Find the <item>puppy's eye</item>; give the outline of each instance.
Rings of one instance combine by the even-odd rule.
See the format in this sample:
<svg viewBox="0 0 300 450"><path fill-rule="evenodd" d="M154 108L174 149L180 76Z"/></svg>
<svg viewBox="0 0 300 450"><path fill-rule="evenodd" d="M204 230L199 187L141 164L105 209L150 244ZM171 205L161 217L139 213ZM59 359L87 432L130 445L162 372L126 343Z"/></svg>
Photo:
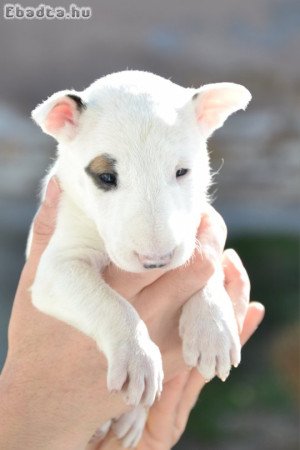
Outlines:
<svg viewBox="0 0 300 450"><path fill-rule="evenodd" d="M111 173L100 173L102 174L98 174L98 178L101 182L102 183L108 186L117 186L117 178L115 174Z"/></svg>
<svg viewBox="0 0 300 450"><path fill-rule="evenodd" d="M176 171L176 178L181 177L185 175L189 172L189 169L182 168Z"/></svg>

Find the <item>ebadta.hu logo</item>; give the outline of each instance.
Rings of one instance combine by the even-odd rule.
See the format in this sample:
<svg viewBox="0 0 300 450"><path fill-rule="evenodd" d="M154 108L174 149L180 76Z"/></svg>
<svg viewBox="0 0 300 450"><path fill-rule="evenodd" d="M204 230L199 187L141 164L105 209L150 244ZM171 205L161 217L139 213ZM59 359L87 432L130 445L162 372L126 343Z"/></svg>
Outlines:
<svg viewBox="0 0 300 450"><path fill-rule="evenodd" d="M67 8L61 6L55 7L49 6L51 5L41 4L37 7L33 7L29 6L24 7L19 4L13 4L5 3L3 9L3 17L8 20L17 19L29 19L27 20L37 19L41 20L42 19L50 20L57 19L61 20L66 19L89 19L92 15L92 11L91 7L83 6L80 7L75 4L72 4Z"/></svg>

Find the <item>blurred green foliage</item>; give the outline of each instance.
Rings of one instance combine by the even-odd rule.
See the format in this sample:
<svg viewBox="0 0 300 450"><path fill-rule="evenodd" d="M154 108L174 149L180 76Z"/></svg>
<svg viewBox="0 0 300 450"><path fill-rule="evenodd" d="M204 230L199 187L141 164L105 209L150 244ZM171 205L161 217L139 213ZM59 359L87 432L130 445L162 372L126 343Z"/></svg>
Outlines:
<svg viewBox="0 0 300 450"><path fill-rule="evenodd" d="M299 266L300 240L298 236L277 235L265 236L254 236L228 238L227 246L237 250L249 274L252 285L251 298L262 302L266 308L266 314L265 319L253 338L249 341L243 350L242 363L238 369L233 370L228 380L224 384L216 378L204 389L192 413L188 424L187 433L196 436L202 440L213 441L225 437L226 430L222 425L222 417L234 414L239 416L248 411L273 411L283 414L297 414L296 396L287 389L285 381L277 370L272 359L272 347L276 338L288 324L294 324L299 318Z"/></svg>
<svg viewBox="0 0 300 450"><path fill-rule="evenodd" d="M296 236L270 235L272 236L252 236L229 239L227 245L237 250L243 261L250 277L252 286L251 295L252 299L263 301L267 313L264 322L264 329L269 331L297 319L299 311L299 282L300 270L299 266L300 246L300 237Z"/></svg>

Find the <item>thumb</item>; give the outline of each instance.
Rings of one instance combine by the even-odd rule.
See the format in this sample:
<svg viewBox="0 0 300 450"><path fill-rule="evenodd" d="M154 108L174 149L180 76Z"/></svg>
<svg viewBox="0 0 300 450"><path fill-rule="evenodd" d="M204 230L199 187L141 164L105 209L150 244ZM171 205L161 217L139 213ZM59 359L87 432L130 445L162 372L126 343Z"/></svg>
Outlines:
<svg viewBox="0 0 300 450"><path fill-rule="evenodd" d="M55 229L56 219L61 190L56 177L52 177L48 184L45 197L33 221L33 232L31 246L29 256L29 260L38 262L41 256L48 244Z"/></svg>

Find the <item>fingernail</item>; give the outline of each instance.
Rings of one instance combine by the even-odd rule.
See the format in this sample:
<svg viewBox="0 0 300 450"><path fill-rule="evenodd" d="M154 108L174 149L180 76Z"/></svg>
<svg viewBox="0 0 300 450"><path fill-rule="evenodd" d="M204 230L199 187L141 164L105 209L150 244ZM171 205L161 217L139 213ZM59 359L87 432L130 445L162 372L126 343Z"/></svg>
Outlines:
<svg viewBox="0 0 300 450"><path fill-rule="evenodd" d="M226 249L226 254L233 263L237 266L243 266L242 262L239 256L235 250L231 249Z"/></svg>
<svg viewBox="0 0 300 450"><path fill-rule="evenodd" d="M45 199L46 202L51 205L51 204L55 203L61 191L58 181L57 177L55 176L53 176L50 180L47 186L46 192Z"/></svg>
<svg viewBox="0 0 300 450"><path fill-rule="evenodd" d="M244 315L237 315L236 320L237 320L238 330L239 336L242 332L242 331L244 323Z"/></svg>
<svg viewBox="0 0 300 450"><path fill-rule="evenodd" d="M260 316L258 318L257 316L257 320L256 329L260 325L263 320L265 316L265 306L262 304L258 302L254 301L252 301L251 304L254 304L256 308L256 310L260 312Z"/></svg>

